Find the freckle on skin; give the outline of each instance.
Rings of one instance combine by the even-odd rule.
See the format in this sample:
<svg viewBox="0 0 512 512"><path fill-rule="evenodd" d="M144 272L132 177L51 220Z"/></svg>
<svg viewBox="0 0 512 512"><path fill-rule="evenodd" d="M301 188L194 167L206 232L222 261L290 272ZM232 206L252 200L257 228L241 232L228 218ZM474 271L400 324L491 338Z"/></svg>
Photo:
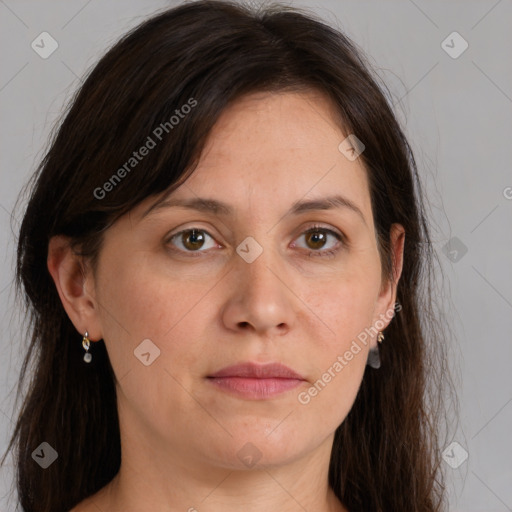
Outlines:
<svg viewBox="0 0 512 512"><path fill-rule="evenodd" d="M333 366L342 370L355 355L346 349L371 318L380 286L380 262L375 246L368 184L359 162L349 162L337 149L343 134L332 119L332 106L324 97L291 94L261 95L249 107L241 100L225 110L215 126L195 172L177 193L177 197L209 197L232 204L238 215L229 219L193 212L160 211L151 222L134 222L152 202L152 198L120 220L106 232L98 267L98 282L91 287L105 308L98 308L97 331L102 332L113 369L119 379L119 420L124 434L123 457L111 509L123 509L123 503L142 510L150 492L155 504L170 503L169 482L181 482L176 491L182 498L219 484L228 466L232 473L226 485L217 488L220 498L227 498L231 486L239 484L245 498L257 502L263 491L272 494L274 487L262 488L247 480L247 471L241 471L236 449L250 440L255 446L262 446L286 488L293 489L297 497L316 500L314 510L325 510L325 493L312 484L328 470L334 432L352 408L365 369L364 357L355 358L347 371L334 373ZM301 391L314 399L297 409L297 391L272 401L236 399L212 387L206 376L225 366L259 358L284 363L308 378ZM240 241L249 235L271 247L250 265L235 254L230 260L213 251L209 257L172 256L162 241L181 226L192 227L197 223L218 233L229 232ZM286 250L304 225L316 223L341 228L353 226L355 249L336 260L301 259L300 253ZM310 196L328 196L337 189L358 205L369 225L366 231L351 215L323 211L307 212L301 217L283 218L283 212L310 190ZM162 350L151 371L126 351L148 337ZM148 467L145 483L129 468ZM311 384L322 372L332 382ZM270 273L266 265L279 267L278 274ZM239 505L230 494L232 509ZM280 425L266 436L270 425ZM212 511L228 510L213 506Z"/></svg>

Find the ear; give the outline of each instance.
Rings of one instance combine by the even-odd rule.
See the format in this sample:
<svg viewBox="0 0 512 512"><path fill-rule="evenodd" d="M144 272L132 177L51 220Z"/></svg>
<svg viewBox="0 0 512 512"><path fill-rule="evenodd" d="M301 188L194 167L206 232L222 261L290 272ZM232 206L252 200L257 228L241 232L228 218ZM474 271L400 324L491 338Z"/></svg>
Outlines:
<svg viewBox="0 0 512 512"><path fill-rule="evenodd" d="M102 335L98 305L94 297L94 282L92 273L87 270L81 257L74 253L71 247L69 238L59 235L51 238L49 242L47 262L48 269L54 281L63 306L69 318L79 333L83 336L86 330L89 334L89 340L94 341L102 340ZM92 290L92 296L87 290Z"/></svg>
<svg viewBox="0 0 512 512"><path fill-rule="evenodd" d="M405 230L401 224L395 223L391 225L390 234L390 241L392 254L393 268L392 278L383 283L376 302L373 325L380 320L379 325L384 322L384 327L378 329L382 331L388 326L392 319L392 316L395 312L395 308L397 285L402 272L403 262L403 254L405 238Z"/></svg>

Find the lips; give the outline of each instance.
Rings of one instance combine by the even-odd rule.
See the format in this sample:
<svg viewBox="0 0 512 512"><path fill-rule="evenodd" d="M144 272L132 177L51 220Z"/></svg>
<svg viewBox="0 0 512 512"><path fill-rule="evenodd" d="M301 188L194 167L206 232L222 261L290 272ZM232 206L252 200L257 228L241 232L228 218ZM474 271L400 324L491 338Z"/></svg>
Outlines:
<svg viewBox="0 0 512 512"><path fill-rule="evenodd" d="M215 388L238 398L246 400L267 400L275 398L303 384L306 380L302 376L290 368L279 363L271 363L263 365L249 362L226 367L208 377L208 382L212 384Z"/></svg>
<svg viewBox="0 0 512 512"><path fill-rule="evenodd" d="M210 378L233 377L260 379L288 379L305 380L305 378L290 368L280 363L268 363L264 365L248 362L226 367L209 376Z"/></svg>

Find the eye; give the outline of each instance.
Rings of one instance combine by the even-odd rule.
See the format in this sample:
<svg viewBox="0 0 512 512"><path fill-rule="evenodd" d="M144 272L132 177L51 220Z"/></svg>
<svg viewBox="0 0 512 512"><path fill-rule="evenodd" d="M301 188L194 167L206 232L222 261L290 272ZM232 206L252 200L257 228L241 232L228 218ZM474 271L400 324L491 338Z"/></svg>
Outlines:
<svg viewBox="0 0 512 512"><path fill-rule="evenodd" d="M344 237L342 234L330 229L321 226L315 225L304 232L300 237L305 237L306 243L309 245L304 248L307 249L315 249L309 252L310 257L315 256L326 257L333 256L343 248ZM336 239L338 243L331 244L330 248L322 250L326 243L329 237Z"/></svg>
<svg viewBox="0 0 512 512"><path fill-rule="evenodd" d="M179 249L183 252L189 253L194 252L207 252L198 250L205 246L206 237L213 239L205 230L192 228L178 232L167 240L173 244L176 239ZM214 247L217 244L213 244Z"/></svg>
<svg viewBox="0 0 512 512"><path fill-rule="evenodd" d="M343 248L345 240L342 234L330 229L321 226L315 225L305 231L301 234L309 245L303 249L314 249L307 254L310 256L332 257ZM214 241L213 237L205 230L196 228L190 228L181 231L171 236L167 242L177 247L176 252L181 252L191 256L198 256L203 252L208 252L200 249L207 249L218 246ZM339 241L329 248L322 250L330 236ZM208 237L214 242L209 248L206 243Z"/></svg>

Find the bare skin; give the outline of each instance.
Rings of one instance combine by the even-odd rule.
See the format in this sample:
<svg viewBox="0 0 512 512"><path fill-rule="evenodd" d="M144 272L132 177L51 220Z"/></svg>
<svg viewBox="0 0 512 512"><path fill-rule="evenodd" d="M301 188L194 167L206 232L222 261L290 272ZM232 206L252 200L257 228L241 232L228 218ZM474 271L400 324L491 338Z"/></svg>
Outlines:
<svg viewBox="0 0 512 512"><path fill-rule="evenodd" d="M357 335L393 310L402 266L404 230L394 224L390 236L397 268L391 280L382 281L366 173L359 158L351 162L337 148L345 137L332 115L333 108L323 96L312 91L307 93L254 94L227 108L213 129L196 171L171 197L176 199L209 198L228 203L236 212L231 216L176 207L162 208L141 216L158 198L149 198L108 229L95 276L88 270L83 277L64 237L52 238L47 263L65 309L80 336L87 330L92 341L103 339L116 376L122 452L121 470L107 486L74 508L71 512L139 512L143 510L167 512L299 511L348 512L328 485L328 469L334 433L350 411L362 381L369 349L378 343L374 337L306 404L298 400L350 347ZM245 361L281 362L305 377L298 387L266 399L241 398L214 386L208 376L226 366ZM361 215L348 207L287 213L295 202L321 198L339 193L359 208ZM160 349L160 356L146 367L133 352L147 338ZM245 246L246 237L252 237L263 252L249 264L236 249L240 246L254 252L256 245ZM172 238L176 233L189 228L198 229L204 243L190 242L190 232ZM258 460L251 468L238 454L245 445ZM317 239L305 232L316 225ZM341 241L326 229L345 236ZM336 254L321 255L338 248Z"/></svg>

